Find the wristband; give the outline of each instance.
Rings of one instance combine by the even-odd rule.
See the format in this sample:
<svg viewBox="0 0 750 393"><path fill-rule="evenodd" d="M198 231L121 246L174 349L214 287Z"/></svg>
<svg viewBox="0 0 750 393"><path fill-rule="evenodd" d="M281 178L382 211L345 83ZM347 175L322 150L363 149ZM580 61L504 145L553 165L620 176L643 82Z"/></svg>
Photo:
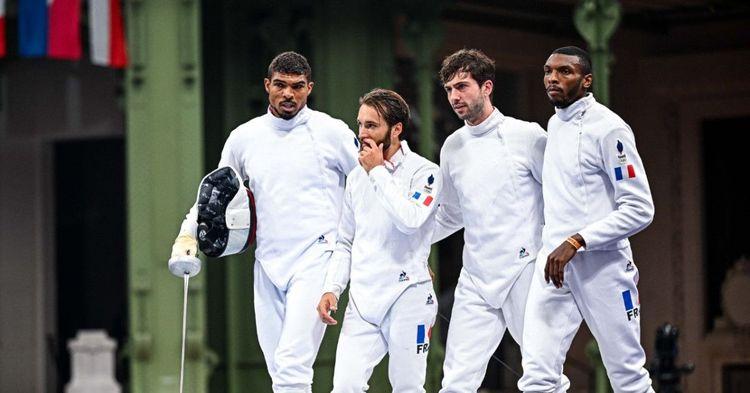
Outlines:
<svg viewBox="0 0 750 393"><path fill-rule="evenodd" d="M572 237L568 237L566 240L566 242L573 246L576 251L582 247L582 246L577 240Z"/></svg>

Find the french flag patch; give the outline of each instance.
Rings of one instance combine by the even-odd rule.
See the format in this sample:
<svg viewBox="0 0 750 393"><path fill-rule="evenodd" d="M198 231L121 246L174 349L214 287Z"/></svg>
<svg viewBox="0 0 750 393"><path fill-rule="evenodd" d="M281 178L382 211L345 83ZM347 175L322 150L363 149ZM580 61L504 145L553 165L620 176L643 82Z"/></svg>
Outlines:
<svg viewBox="0 0 750 393"><path fill-rule="evenodd" d="M416 192L415 191L411 198L418 204L422 204L425 206L430 206L433 200L433 197L424 193Z"/></svg>
<svg viewBox="0 0 750 393"><path fill-rule="evenodd" d="M626 179L635 178L636 174L632 164L627 166L615 167L614 169L616 181L618 181Z"/></svg>

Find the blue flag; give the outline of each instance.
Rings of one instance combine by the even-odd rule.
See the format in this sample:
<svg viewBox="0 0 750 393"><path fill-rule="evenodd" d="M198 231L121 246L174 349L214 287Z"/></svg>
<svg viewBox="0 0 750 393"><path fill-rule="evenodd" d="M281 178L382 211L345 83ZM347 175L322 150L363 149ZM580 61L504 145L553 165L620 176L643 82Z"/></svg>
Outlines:
<svg viewBox="0 0 750 393"><path fill-rule="evenodd" d="M47 0L19 0L18 9L18 22L19 52L22 57L41 57L47 55L48 19Z"/></svg>

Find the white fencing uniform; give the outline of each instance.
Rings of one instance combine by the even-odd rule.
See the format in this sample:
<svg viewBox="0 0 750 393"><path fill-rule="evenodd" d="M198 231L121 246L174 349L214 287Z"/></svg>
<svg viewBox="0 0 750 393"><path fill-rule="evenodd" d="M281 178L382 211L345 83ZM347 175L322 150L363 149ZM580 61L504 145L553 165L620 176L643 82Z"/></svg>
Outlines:
<svg viewBox="0 0 750 393"><path fill-rule="evenodd" d="M526 122L505 116L495 109L491 115L479 125L473 126L467 124L448 137L441 150L441 170L444 182L441 204L436 217L437 226L434 240L440 240L464 226L463 266L457 286L447 341L442 392L476 392L484 377L489 360L499 344L507 327L516 341L521 345L526 298L533 269L532 264L540 247L543 218L541 175L546 133L538 124Z"/></svg>
<svg viewBox="0 0 750 393"><path fill-rule="evenodd" d="M389 376L394 392L423 392L430 335L437 311L437 303L427 265L434 226L434 217L441 185L439 166L412 152L404 140L399 150L384 166L377 166L368 173L361 167L355 168L348 178L343 210L339 227L339 238L325 282L324 292L332 292L338 297L351 281L349 300L337 348L334 376L334 393L366 391L373 368L389 353Z"/></svg>
<svg viewBox="0 0 750 393"><path fill-rule="evenodd" d="M336 239L337 225L341 210L346 175L358 164L357 139L344 123L325 114L305 107L293 119L285 120L274 116L269 112L237 127L228 138L223 149L219 167L230 166L238 171L254 194L257 222L254 279L254 297L258 338L272 379L274 392L310 392L313 375L312 366L324 333L325 326L316 313L317 301ZM194 205L183 224L180 233L195 236L197 212Z"/></svg>
<svg viewBox="0 0 750 393"><path fill-rule="evenodd" d="M566 354L582 320L586 322L597 341L614 391L640 393L652 391L648 373L644 368L645 354L640 344L640 302L637 289L638 274L627 238L643 229L652 221L654 209L650 191L643 165L636 148L632 130L621 118L588 94L565 109L558 109L549 122L549 137L544 159L543 182L546 224L543 233L543 250L539 256L527 303L523 353L524 376L519 382L519 389L525 392L554 392L560 378ZM543 279L547 255L575 233L580 233L586 244L565 267L563 286L558 289Z"/></svg>

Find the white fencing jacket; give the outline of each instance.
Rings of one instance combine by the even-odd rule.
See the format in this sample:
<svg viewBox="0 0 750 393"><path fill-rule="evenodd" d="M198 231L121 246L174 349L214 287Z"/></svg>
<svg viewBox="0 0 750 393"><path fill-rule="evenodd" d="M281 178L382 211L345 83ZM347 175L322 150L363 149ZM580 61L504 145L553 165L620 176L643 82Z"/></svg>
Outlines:
<svg viewBox="0 0 750 393"><path fill-rule="evenodd" d="M539 125L505 116L496 109L480 125L472 126L467 124L448 137L441 150L441 170L444 182L441 204L436 217L437 225L433 239L437 241L464 227L463 267L482 296L493 307L500 308L511 287L526 264L533 261L540 246L543 220L543 205L541 181L543 157L547 135Z"/></svg>
<svg viewBox="0 0 750 393"><path fill-rule="evenodd" d="M551 252L568 237L578 233L585 239L586 250L615 250L629 247L628 237L644 229L653 219L654 207L648 182L642 161L637 151L632 130L618 115L596 101L591 93L565 108L557 110L548 123L549 137L544 159L543 180L546 225L543 232L544 249Z"/></svg>
<svg viewBox="0 0 750 393"><path fill-rule="evenodd" d="M339 226L339 237L325 281L324 292L332 292L338 298L351 279L350 297L363 319L379 326L390 307L403 291L412 284L429 281L428 260L434 227L434 213L438 204L441 181L438 166L410 150L406 142L402 141L400 150L383 166L377 166L368 173L360 166L354 169L348 178L343 209Z"/></svg>
<svg viewBox="0 0 750 393"><path fill-rule="evenodd" d="M222 152L219 167L230 166L238 171L254 194L257 222L255 257L262 265L265 272L278 288L285 289L292 276L304 263L318 259L324 250L334 250L337 226L340 215L346 176L358 163L358 140L345 123L326 114L304 107L294 118L286 120L273 116L270 111L239 126L229 135ZM179 232L195 236L197 228L197 213L194 205L187 216Z"/></svg>

